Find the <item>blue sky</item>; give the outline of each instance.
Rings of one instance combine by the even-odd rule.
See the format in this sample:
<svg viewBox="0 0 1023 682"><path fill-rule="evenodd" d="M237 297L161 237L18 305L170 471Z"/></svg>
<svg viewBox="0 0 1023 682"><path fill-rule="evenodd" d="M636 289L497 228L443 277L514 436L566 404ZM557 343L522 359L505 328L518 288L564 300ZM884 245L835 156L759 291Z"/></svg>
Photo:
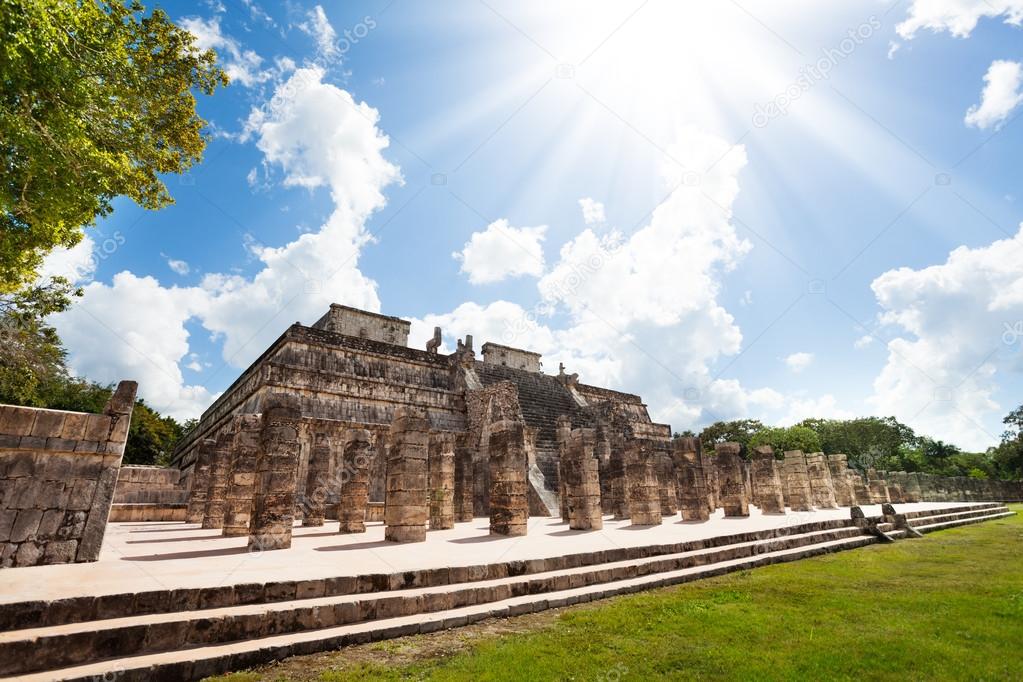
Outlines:
<svg viewBox="0 0 1023 682"><path fill-rule="evenodd" d="M783 425L808 416L894 415L925 433L977 450L997 442L1002 416L1019 404L1023 307L1020 159L1021 1L898 2L720 2L524 3L460 0L432 6L404 1L285 4L164 2L160 6L217 52L234 82L198 104L213 136L202 163L185 176L166 179L177 204L155 213L122 201L79 248L51 258L50 271L73 270L86 287L85 297L56 321L76 372L103 381L136 378L147 401L179 417L197 416L290 322L312 323L332 300L413 319L413 345L422 347L435 324L443 327L447 349L462 335L539 350L550 373L562 362L583 381L642 393L654 418L682 431L724 418L755 417Z"/></svg>

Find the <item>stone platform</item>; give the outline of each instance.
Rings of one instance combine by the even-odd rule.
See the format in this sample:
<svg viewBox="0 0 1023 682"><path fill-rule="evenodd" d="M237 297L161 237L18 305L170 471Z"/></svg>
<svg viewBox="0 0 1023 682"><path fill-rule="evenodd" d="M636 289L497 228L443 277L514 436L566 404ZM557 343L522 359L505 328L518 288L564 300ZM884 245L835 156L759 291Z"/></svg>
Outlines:
<svg viewBox="0 0 1023 682"><path fill-rule="evenodd" d="M455 528L428 532L426 542L413 545L387 543L381 523L368 523L366 534L337 535L335 521L320 527L296 527L291 549L249 553L245 537L225 538L216 531L185 523L112 523L99 561L89 564L46 566L0 572L0 678L26 680L84 680L115 673L119 680L190 680L294 655L339 648L346 645L464 625L484 618L517 615L862 546L913 535L896 517L882 517L880 505L862 507L872 528L888 536L874 535L852 521L849 508L768 515L751 506L749 518L723 518L721 509L707 522L682 522L667 516L661 525L642 527L604 517L602 530L577 531L555 518L530 517L528 536L490 536L485 518L455 524ZM896 511L921 533L1006 517L1013 513L998 503L942 503L898 504Z"/></svg>
<svg viewBox="0 0 1023 682"><path fill-rule="evenodd" d="M384 523L367 523L367 533L338 535L336 522L328 521L323 527L303 527L296 522L291 549L250 553L244 537L222 537L220 529L204 530L199 525L176 522L110 523L99 561L89 564L34 567L31 571L7 571L0 574L0 604L33 600L49 600L123 593L208 587L271 581L296 581L533 559L622 548L696 541L721 536L791 527L818 521L850 519L849 508L765 515L753 506L749 518L724 518L721 508L707 522L689 523L672 516L657 526L632 526L628 520L616 521L606 516L602 531L576 531L556 518L529 517L527 536L510 538L489 535L486 517L456 524L451 530L428 531L426 543L408 545L384 541ZM971 506L965 503L915 503L897 507L908 512ZM881 505L862 506L866 515L881 515Z"/></svg>

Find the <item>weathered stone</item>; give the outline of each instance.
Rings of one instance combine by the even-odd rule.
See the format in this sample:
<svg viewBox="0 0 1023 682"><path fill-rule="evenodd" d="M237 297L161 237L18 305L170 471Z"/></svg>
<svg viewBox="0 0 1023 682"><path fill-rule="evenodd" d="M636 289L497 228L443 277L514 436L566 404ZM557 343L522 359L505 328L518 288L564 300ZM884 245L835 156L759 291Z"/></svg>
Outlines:
<svg viewBox="0 0 1023 682"><path fill-rule="evenodd" d="M830 471L835 495L836 503L841 507L850 507L856 504L854 487L849 472L846 454L832 454L827 456L827 461Z"/></svg>
<svg viewBox="0 0 1023 682"><path fill-rule="evenodd" d="M741 447L739 443L717 443L715 447L715 457L721 484L722 505L726 517L744 517L749 516L749 500L745 482L745 477L741 461Z"/></svg>
<svg viewBox="0 0 1023 682"><path fill-rule="evenodd" d="M308 463L306 483L303 498L303 520L302 525L306 527L316 527L323 526L325 521L325 506L327 497L331 490L331 481L329 477L330 464L332 456L332 449L327 434L321 432L313 433L313 440Z"/></svg>
<svg viewBox="0 0 1023 682"><path fill-rule="evenodd" d="M659 525L662 521L659 488L653 454L646 443L637 439L631 439L626 442L626 472L629 488L629 508L630 518L633 525Z"/></svg>
<svg viewBox="0 0 1023 682"><path fill-rule="evenodd" d="M192 486L189 497L186 518L187 523L202 523L204 518L206 503L210 482L210 475L216 444L216 439L207 438L200 443L192 479Z"/></svg>
<svg viewBox="0 0 1023 682"><path fill-rule="evenodd" d="M342 454L340 478L341 482L340 500L338 513L340 533L365 533L368 499L368 474L372 451L370 433L364 429L350 429L345 432L345 438Z"/></svg>
<svg viewBox="0 0 1023 682"><path fill-rule="evenodd" d="M573 429L569 433L562 461L562 472L565 484L570 528L578 530L598 530L603 528L600 501L599 468L595 455L596 434L593 429ZM657 499L659 508L659 495Z"/></svg>
<svg viewBox="0 0 1023 682"><path fill-rule="evenodd" d="M449 529L454 527L454 492L455 466L454 439L452 434L438 434L430 435L428 460L430 505L429 526L431 530Z"/></svg>
<svg viewBox="0 0 1023 682"><path fill-rule="evenodd" d="M891 502L888 491L887 483L881 475L873 468L869 468L867 472L867 489L869 496L870 504L881 504Z"/></svg>
<svg viewBox="0 0 1023 682"><path fill-rule="evenodd" d="M397 409L390 430L390 445L387 462L387 486L385 504L385 539L394 542L425 542L428 516L428 455L429 425L424 411L416 408L401 407Z"/></svg>
<svg viewBox="0 0 1023 682"><path fill-rule="evenodd" d="M678 505L674 466L671 456L668 452L658 452L656 456L656 469L658 478L661 510L662 516L673 516L678 510Z"/></svg>
<svg viewBox="0 0 1023 682"><path fill-rule="evenodd" d="M806 454L806 466L811 488L812 502L815 507L822 509L832 509L837 508L837 504L829 466L824 454L820 452Z"/></svg>
<svg viewBox="0 0 1023 682"><path fill-rule="evenodd" d="M490 463L490 531L491 535L522 536L527 534L528 511L526 471L527 465L524 425L518 421L503 419L490 425L488 448Z"/></svg>
<svg viewBox="0 0 1023 682"><path fill-rule="evenodd" d="M709 519L705 473L700 452L701 445L698 439L693 437L682 437L675 440L673 452L679 497L679 503L682 519L686 521L705 521Z"/></svg>
<svg viewBox="0 0 1023 682"><path fill-rule="evenodd" d="M249 534L248 547L252 551L283 549L291 546L296 488L296 474L300 456L299 427L301 414L297 398L284 395L276 395L264 408L260 438L260 448L256 462L256 483Z"/></svg>
<svg viewBox="0 0 1023 682"><path fill-rule="evenodd" d="M751 465L755 503L763 513L772 514L785 514L785 506L781 474L781 463L776 458L772 446L760 446L753 449Z"/></svg>
<svg viewBox="0 0 1023 682"><path fill-rule="evenodd" d="M626 475L624 440L618 438L613 442L609 456L607 473L608 477L608 489L610 497L610 512L615 520L621 520L629 518L628 501L628 485Z"/></svg>
<svg viewBox="0 0 1023 682"><path fill-rule="evenodd" d="M466 444L466 436L462 434L456 437L455 460L455 521L460 522L473 521L473 465L472 450Z"/></svg>
<svg viewBox="0 0 1023 682"><path fill-rule="evenodd" d="M804 453L800 450L785 451L783 488L786 504L792 511L809 511L813 510L811 488Z"/></svg>
<svg viewBox="0 0 1023 682"><path fill-rule="evenodd" d="M231 449L231 461L222 531L223 536L248 536L257 474L256 470L258 454L260 449L260 437L262 425L261 416L256 414L235 416L232 428L235 437Z"/></svg>

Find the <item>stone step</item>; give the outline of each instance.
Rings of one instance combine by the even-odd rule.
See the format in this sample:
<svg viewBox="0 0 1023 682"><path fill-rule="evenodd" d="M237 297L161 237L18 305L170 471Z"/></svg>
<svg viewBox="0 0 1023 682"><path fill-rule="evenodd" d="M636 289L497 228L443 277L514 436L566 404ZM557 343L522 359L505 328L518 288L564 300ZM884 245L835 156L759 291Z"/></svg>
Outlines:
<svg viewBox="0 0 1023 682"><path fill-rule="evenodd" d="M490 564L414 570L385 574L352 575L303 581L290 581L220 585L211 587L85 596L58 600L0 603L0 632L122 617L288 601L299 599L377 593L386 591L459 584L486 579L528 575L619 561L627 561L807 533L845 528L852 524L846 519L833 519L677 543L627 547L521 561L507 561Z"/></svg>
<svg viewBox="0 0 1023 682"><path fill-rule="evenodd" d="M906 513L907 519L911 521L916 518L932 516L936 514L950 514L964 511L963 507L953 507L949 508L932 510L919 510ZM997 508L1004 508L1004 504L997 502L990 503L972 503L966 511L971 512ZM898 512L898 505L896 509Z"/></svg>
<svg viewBox="0 0 1023 682"><path fill-rule="evenodd" d="M567 588L543 594L511 596L487 603L449 609L432 613L390 617L352 624L251 638L246 640L119 658L23 675L16 678L25 682L40 682L44 680L91 680L114 673L119 682L132 682L136 680L192 680L232 670L241 669L291 656L336 649L348 645L457 627L488 618L518 615L659 587L678 584L698 579L867 545L876 542L876 537L856 536L721 561L715 563L584 586Z"/></svg>
<svg viewBox="0 0 1023 682"><path fill-rule="evenodd" d="M998 506L975 510L943 511L937 513L931 512L924 516L918 516L908 520L915 529L918 525L931 525L948 521L963 520L978 517L984 517L992 514L1009 512L1006 507L1000 505Z"/></svg>
<svg viewBox="0 0 1023 682"><path fill-rule="evenodd" d="M606 563L535 574L416 589L383 591L364 595L336 596L222 608L117 618L0 633L0 675L22 674L44 669L78 664L99 658L122 657L232 641L386 618L435 612L528 595L537 595L706 565L780 551L860 537L860 529L852 526L632 560Z"/></svg>
<svg viewBox="0 0 1023 682"><path fill-rule="evenodd" d="M993 520L1014 516L1016 512L1007 510L1006 511L994 513L986 516L980 516L922 525L914 525L914 529L924 534L936 531Z"/></svg>

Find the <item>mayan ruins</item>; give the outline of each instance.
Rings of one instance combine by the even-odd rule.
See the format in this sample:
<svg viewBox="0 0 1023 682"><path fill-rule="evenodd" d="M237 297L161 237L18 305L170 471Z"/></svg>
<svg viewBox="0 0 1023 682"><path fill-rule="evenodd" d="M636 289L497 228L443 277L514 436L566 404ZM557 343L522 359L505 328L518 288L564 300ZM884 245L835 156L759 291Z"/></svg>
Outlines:
<svg viewBox="0 0 1023 682"><path fill-rule="evenodd" d="M478 352L470 335L444 355L439 330L417 350L406 320L336 305L311 326L293 324L210 406L179 446L169 468L120 466L136 386L122 381L101 415L1 406L0 417L3 550L4 569L97 560L106 572L124 556L147 564L143 573L110 572L101 599L18 580L22 592L59 595L61 607L26 610L0 603L0 622L27 627L70 627L54 641L78 637L60 660L62 666L84 666L104 637L124 634L115 625L91 628L100 619L146 617L168 625L158 635L119 639L116 656L172 656L156 666L186 680L232 667L234 659L220 651L252 634L252 662L273 660L277 654L262 639L382 623L372 637L442 628L446 612L471 605L483 610L521 594L523 612L547 607L562 590L583 589L592 599L616 593L616 580L676 583L699 565L708 573L793 559L1010 515L1002 503L1023 498L1021 483L853 468L847 455L703 441L653 421L641 396L586 384L563 368L548 375L538 353L488 342ZM255 556L226 588L166 573L174 563L222 566ZM140 555L132 523L157 523L175 547ZM6 655L0 674L25 674L49 669L45 657ZM225 627L191 631L192 609L225 608ZM250 608L260 603L280 610L272 627ZM188 658L184 631L189 645L211 646L201 665ZM30 640L13 638L0 652L21 651ZM393 618L415 617L406 628L384 629ZM333 641L325 634L302 650L318 651ZM509 585L474 587L493 578L512 581ZM304 607L303 599L317 599L336 606ZM425 588L433 591L407 598L402 591ZM145 679L142 669L129 666L131 679ZM116 556L103 560L99 550L108 544ZM686 552L703 551L699 564Z"/></svg>

